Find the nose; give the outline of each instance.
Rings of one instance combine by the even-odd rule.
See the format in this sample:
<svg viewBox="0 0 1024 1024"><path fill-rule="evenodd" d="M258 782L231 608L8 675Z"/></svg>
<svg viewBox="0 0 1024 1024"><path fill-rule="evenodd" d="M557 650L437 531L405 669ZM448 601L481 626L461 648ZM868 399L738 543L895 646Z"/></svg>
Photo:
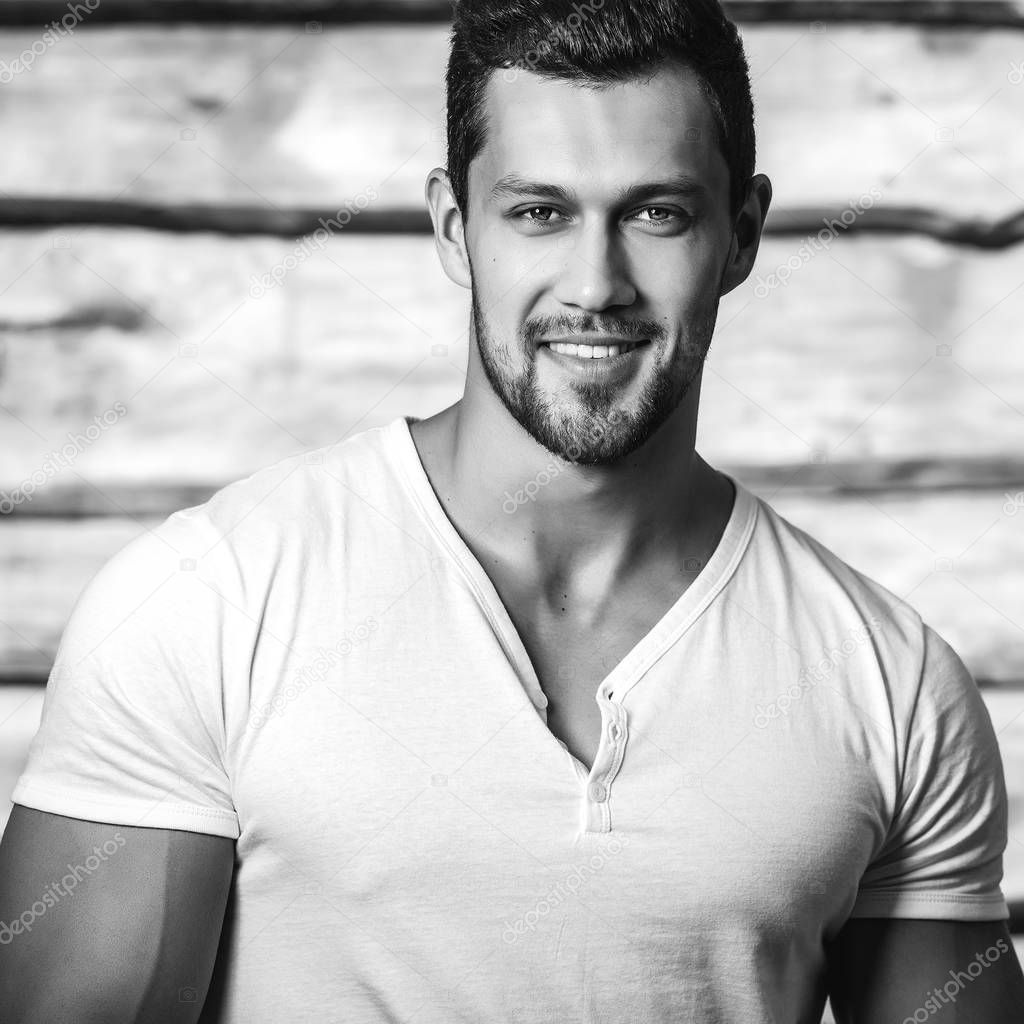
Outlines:
<svg viewBox="0 0 1024 1024"><path fill-rule="evenodd" d="M627 306L633 304L637 293L630 280L628 262L620 239L601 225L595 223L579 230L572 238L572 245L566 248L567 255L554 291L554 297L565 305L596 311L617 305Z"/></svg>

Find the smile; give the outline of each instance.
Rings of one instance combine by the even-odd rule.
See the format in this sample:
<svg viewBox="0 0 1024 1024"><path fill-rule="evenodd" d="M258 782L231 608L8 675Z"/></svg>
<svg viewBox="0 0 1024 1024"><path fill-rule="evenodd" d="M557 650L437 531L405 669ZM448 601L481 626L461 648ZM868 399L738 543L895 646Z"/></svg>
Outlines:
<svg viewBox="0 0 1024 1024"><path fill-rule="evenodd" d="M578 344L559 342L545 343L551 351L561 355L575 357L581 359L603 359L630 352L648 343L646 342L629 342L607 345Z"/></svg>

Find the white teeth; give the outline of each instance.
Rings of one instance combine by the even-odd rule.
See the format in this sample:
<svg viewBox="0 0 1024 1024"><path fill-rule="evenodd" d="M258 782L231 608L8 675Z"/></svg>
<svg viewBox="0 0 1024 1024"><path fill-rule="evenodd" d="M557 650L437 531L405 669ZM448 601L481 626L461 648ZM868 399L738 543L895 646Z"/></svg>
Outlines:
<svg viewBox="0 0 1024 1024"><path fill-rule="evenodd" d="M596 346L580 345L568 343L550 343L551 350L560 354L586 359L591 358L596 359L619 355L620 353L636 348L638 343L631 343L623 345Z"/></svg>

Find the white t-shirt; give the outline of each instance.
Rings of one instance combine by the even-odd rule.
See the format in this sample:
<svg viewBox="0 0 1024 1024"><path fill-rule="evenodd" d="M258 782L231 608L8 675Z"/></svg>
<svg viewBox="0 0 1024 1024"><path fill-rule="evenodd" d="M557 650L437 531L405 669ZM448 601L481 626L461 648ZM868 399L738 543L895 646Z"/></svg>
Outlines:
<svg viewBox="0 0 1024 1024"><path fill-rule="evenodd" d="M904 601L845 563L734 480L736 501L720 544L700 575L644 639L594 687L605 727L590 773L546 727L546 699L498 593L436 500L404 417L311 453L291 457L225 487L204 504L177 512L114 555L86 587L66 628L46 694L42 725L12 800L45 811L110 823L180 829L237 838L236 884L206 1018L228 1024L646 1022L812 1024L825 1002L823 946L851 916L991 920L1009 917L1000 886L1008 820L1003 769L991 721L974 681L955 652Z"/></svg>

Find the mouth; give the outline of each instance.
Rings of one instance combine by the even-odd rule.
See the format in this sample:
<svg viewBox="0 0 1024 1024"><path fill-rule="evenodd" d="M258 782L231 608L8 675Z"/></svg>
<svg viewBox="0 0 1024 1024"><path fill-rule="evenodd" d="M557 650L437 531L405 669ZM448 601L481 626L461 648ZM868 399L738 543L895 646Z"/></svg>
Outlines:
<svg viewBox="0 0 1024 1024"><path fill-rule="evenodd" d="M649 344L648 340L632 341L621 339L609 340L604 344L591 341L582 342L560 341L551 341L541 342L539 346L559 355L584 360L595 360L610 359L631 353Z"/></svg>

